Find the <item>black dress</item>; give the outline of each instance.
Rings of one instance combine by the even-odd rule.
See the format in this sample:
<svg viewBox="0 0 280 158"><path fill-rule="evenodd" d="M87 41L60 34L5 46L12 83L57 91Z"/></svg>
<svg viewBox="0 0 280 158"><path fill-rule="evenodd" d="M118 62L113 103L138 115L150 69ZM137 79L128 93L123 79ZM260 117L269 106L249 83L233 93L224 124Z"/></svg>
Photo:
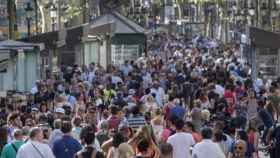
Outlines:
<svg viewBox="0 0 280 158"><path fill-rule="evenodd" d="M96 149L90 146L88 146L86 147L77 153L75 157L76 158L104 158L104 155L100 152L96 151L98 152L95 152ZM95 157L94 157L93 152L97 153L95 155Z"/></svg>

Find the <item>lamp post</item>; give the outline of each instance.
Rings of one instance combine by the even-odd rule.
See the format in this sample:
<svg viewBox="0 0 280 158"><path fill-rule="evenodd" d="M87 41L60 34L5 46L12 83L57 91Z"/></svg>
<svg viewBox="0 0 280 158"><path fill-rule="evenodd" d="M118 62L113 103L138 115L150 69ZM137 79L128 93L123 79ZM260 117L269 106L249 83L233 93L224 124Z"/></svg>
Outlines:
<svg viewBox="0 0 280 158"><path fill-rule="evenodd" d="M249 8L248 9L248 13L250 17L251 26L252 25L257 25L258 21L257 23L257 18L256 21L254 21L254 17L258 18L255 16L256 12L255 11L256 9L253 3L251 3Z"/></svg>
<svg viewBox="0 0 280 158"><path fill-rule="evenodd" d="M39 26L38 12L38 5L37 0L33 0L34 4L35 19L35 26L36 34L40 33L39 32L39 28L38 24Z"/></svg>
<svg viewBox="0 0 280 158"><path fill-rule="evenodd" d="M32 37L31 36L31 22L32 18L33 8L32 9L31 4L32 3L28 2L26 8L25 7L26 16L27 26L27 30L28 38Z"/></svg>
<svg viewBox="0 0 280 158"><path fill-rule="evenodd" d="M50 16L52 20L52 31L55 31L55 21L57 17L57 9L53 3L50 10Z"/></svg>

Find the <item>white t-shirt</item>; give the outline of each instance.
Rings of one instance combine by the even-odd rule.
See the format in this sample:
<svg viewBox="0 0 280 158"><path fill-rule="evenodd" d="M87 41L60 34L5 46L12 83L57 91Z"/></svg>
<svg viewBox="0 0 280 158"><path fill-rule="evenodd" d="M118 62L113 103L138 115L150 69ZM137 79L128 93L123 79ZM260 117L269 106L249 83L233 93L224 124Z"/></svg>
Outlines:
<svg viewBox="0 0 280 158"><path fill-rule="evenodd" d="M195 145L192 152L193 158L226 158L222 150L216 142L215 144L212 140L204 139L203 141Z"/></svg>
<svg viewBox="0 0 280 158"><path fill-rule="evenodd" d="M16 158L41 158L43 156L45 158L55 158L51 149L47 144L45 144L38 142L34 141L30 141L20 147L20 149L18 150Z"/></svg>
<svg viewBox="0 0 280 158"><path fill-rule="evenodd" d="M173 149L173 157L176 158L191 158L190 148L195 144L195 142L191 134L182 132L181 132L173 135L168 138L167 143L170 143L172 145Z"/></svg>
<svg viewBox="0 0 280 158"><path fill-rule="evenodd" d="M225 91L224 87L220 86L222 85L217 84L216 83L214 92L220 96L221 97L223 97Z"/></svg>

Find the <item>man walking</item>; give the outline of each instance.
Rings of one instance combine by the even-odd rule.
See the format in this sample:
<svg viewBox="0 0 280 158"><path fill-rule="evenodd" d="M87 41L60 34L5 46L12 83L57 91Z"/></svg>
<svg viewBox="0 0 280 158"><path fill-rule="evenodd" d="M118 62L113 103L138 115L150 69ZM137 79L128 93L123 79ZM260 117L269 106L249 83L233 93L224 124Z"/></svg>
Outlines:
<svg viewBox="0 0 280 158"><path fill-rule="evenodd" d="M12 142L8 144L5 145L3 149L1 154L1 158L16 158L16 155L20 147L24 144L23 140L23 136L22 131L23 130L15 129L13 134L13 138L14 138Z"/></svg>
<svg viewBox="0 0 280 158"><path fill-rule="evenodd" d="M202 142L199 143L195 145L192 152L193 158L226 158L226 157L221 149L218 144L213 142L211 139L213 134L211 129L209 128L204 128L201 133L203 138Z"/></svg>
<svg viewBox="0 0 280 158"><path fill-rule="evenodd" d="M176 158L191 158L190 149L195 143L195 142L191 134L187 133L186 134L183 130L184 126L184 121L182 120L177 120L175 124L176 128L176 133L168 138L167 143L171 144L173 148L173 157Z"/></svg>
<svg viewBox="0 0 280 158"><path fill-rule="evenodd" d="M72 126L70 121L63 121L62 123L61 130L63 134L63 136L55 141L52 149L53 149L54 154L56 157L57 158L74 158L74 156L78 151L82 149L82 147L80 143L75 139L71 136Z"/></svg>
<svg viewBox="0 0 280 158"><path fill-rule="evenodd" d="M50 148L47 144L41 143L43 140L43 133L42 129L38 127L35 127L31 129L29 137L30 137L30 139L26 144L22 145L18 151L16 158L55 158Z"/></svg>

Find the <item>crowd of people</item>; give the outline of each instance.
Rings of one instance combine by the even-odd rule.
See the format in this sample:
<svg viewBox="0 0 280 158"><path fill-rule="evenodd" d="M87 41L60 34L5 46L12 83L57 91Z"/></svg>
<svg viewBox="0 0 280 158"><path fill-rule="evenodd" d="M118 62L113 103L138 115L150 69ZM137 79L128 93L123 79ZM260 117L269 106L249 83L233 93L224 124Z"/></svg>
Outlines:
<svg viewBox="0 0 280 158"><path fill-rule="evenodd" d="M61 66L60 72L56 74L48 72L45 79L36 82L25 102L19 101L11 105L1 104L1 111L0 146L1 158L141 158L261 158L259 150L262 150L272 158L280 158L280 128L278 121L280 94L280 79L274 80L259 78L252 80L250 75L251 71L247 63L241 60L238 46L216 48L216 52L209 51L208 47L203 47L203 39L189 40L182 37L179 38L162 33L153 37L150 54L135 61L126 61L121 65L109 65L106 69L95 63L85 66L76 65L72 67Z"/></svg>

